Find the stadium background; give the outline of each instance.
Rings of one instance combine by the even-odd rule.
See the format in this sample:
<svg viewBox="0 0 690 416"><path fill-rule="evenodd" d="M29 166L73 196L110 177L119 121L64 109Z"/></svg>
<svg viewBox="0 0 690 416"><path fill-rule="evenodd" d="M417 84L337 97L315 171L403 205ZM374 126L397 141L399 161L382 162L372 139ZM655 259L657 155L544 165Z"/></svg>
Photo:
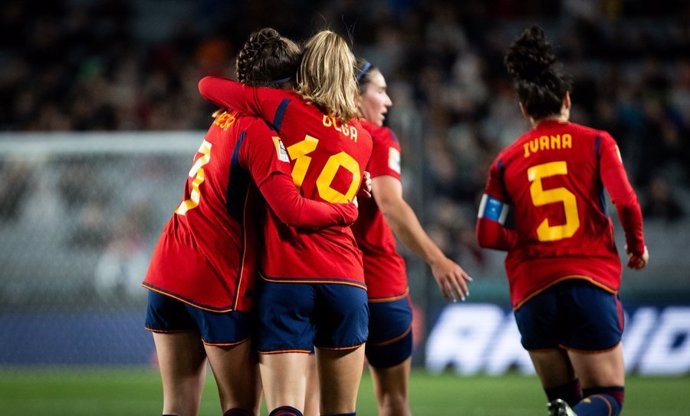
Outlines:
<svg viewBox="0 0 690 416"><path fill-rule="evenodd" d="M474 218L487 167L496 152L526 127L502 64L503 51L528 23L543 24L567 70L574 76L572 120L609 130L616 138L644 209L647 241L652 259L648 268L638 273L625 272L621 296L628 315L626 357L631 375L690 375L690 184L690 5L687 1L593 0L473 0L458 2L426 0L319 1L167 0L5 0L0 8L0 286L0 370L20 373L29 367L151 366L155 359L151 338L142 328L145 294L139 285L158 234L180 198L185 174L214 108L200 99L195 86L201 76L212 73L233 77L234 55L251 31L268 25L299 41L325 26L351 38L354 51L383 69L394 105L388 120L402 142L405 195L434 239L475 278L468 303L449 306L442 300L426 266L407 253L413 299L417 307L415 367L433 373L449 368L462 375L532 374L525 355L521 354L509 310L501 253L479 250L474 239ZM612 206L620 251L624 244Z"/></svg>

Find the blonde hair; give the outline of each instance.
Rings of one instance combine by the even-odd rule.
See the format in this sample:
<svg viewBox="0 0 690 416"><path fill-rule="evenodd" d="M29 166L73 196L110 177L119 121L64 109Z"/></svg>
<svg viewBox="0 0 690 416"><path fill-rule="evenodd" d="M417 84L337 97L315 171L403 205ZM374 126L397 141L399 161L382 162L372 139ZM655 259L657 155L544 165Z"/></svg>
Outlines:
<svg viewBox="0 0 690 416"><path fill-rule="evenodd" d="M328 113L346 122L359 115L357 104L358 88L354 72L355 58L344 39L332 31L323 30L311 37L307 42L304 48L302 61L297 74L297 89L304 98L317 104Z"/></svg>

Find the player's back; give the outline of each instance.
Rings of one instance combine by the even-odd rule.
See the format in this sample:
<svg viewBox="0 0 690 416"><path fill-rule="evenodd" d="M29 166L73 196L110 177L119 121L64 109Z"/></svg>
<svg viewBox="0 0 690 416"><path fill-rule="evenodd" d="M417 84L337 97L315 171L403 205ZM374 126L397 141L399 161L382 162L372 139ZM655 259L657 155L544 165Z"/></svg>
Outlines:
<svg viewBox="0 0 690 416"><path fill-rule="evenodd" d="M259 115L268 121L279 134L287 149L292 167L292 176L302 195L311 199L333 203L346 203L354 199L360 187L363 173L372 151L372 141L369 134L356 119L346 123L326 114L314 104L306 101L294 91L268 88L255 88L232 81L208 76L199 81L199 92L207 99L220 105L238 110L248 114ZM262 257L262 270L266 278L294 280L299 279L344 282L363 285L362 260L350 227L330 227L316 231L300 230L284 225L270 211L266 222L264 241L266 255Z"/></svg>
<svg viewBox="0 0 690 416"><path fill-rule="evenodd" d="M504 170L504 184L513 206L514 227L518 236L517 249L530 256L593 255L605 255L615 249L612 236L612 224L606 212L603 186L599 175L601 154L604 140L611 139L606 133L575 124L544 121L536 128L524 134L514 143L500 154L498 159Z"/></svg>
<svg viewBox="0 0 690 416"><path fill-rule="evenodd" d="M257 101L262 107L263 114L268 118L285 143L292 165L293 180L305 197L332 203L343 203L353 201L360 187L362 176L371 154L373 140L357 119L344 123L332 116L325 114L313 104L306 102L296 92L261 88L257 90ZM311 280L363 282L362 265L360 255L350 227L331 227L314 232L296 229L280 223L274 215L269 215L265 234L267 255L262 263L263 273L270 278L305 278ZM284 261L288 255L291 261Z"/></svg>
<svg viewBox="0 0 690 416"><path fill-rule="evenodd" d="M186 181L183 199L165 228L160 243L161 253L178 253L159 260L156 251L144 284L204 308L214 310L245 309L249 308L249 300L244 298L244 292L250 287L256 268L255 250L245 250L254 246L257 233L257 214L261 208L260 197L240 156L243 144L258 132L270 131L262 120L249 117L238 117L235 113L223 112L216 116L195 156Z"/></svg>

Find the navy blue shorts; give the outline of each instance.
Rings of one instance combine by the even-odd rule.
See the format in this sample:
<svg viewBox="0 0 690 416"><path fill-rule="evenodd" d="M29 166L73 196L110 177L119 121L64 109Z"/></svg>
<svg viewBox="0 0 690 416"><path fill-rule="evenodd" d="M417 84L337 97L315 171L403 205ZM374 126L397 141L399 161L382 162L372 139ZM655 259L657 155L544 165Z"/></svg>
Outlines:
<svg viewBox="0 0 690 416"><path fill-rule="evenodd" d="M247 340L250 335L251 313L238 311L224 312L210 312L190 305L171 297L149 290L145 326L147 330L159 333L169 333L195 331L199 333L202 340L206 345L229 346L238 344Z"/></svg>
<svg viewBox="0 0 690 416"><path fill-rule="evenodd" d="M413 340L411 327L412 323L412 310L408 296L397 300L385 302L369 302L369 309L370 313L369 320L369 338L366 345L366 356L370 365L376 368L388 368L400 364L412 355Z"/></svg>
<svg viewBox="0 0 690 416"><path fill-rule="evenodd" d="M356 348L366 341L368 334L368 308L366 291L359 287L341 284L271 282L259 279L257 286L258 301L256 307L257 324L256 343L259 352L312 352L315 347L327 349L345 349Z"/></svg>
<svg viewBox="0 0 690 416"><path fill-rule="evenodd" d="M535 296L514 312L517 324L522 337L521 342L526 350L550 349L561 347L586 351L606 350L615 346L620 342L624 328L623 309L618 297L584 280L572 279L558 284Z"/></svg>

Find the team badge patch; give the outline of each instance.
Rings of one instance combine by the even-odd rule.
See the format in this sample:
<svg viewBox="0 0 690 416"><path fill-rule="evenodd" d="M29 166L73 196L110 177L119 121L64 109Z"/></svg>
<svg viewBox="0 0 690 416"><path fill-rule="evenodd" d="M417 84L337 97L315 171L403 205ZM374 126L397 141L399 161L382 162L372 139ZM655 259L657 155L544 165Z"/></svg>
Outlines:
<svg viewBox="0 0 690 416"><path fill-rule="evenodd" d="M277 157L280 161L285 162L290 162L289 157L286 149L282 141L279 137L274 136L273 139L276 150Z"/></svg>
<svg viewBox="0 0 690 416"><path fill-rule="evenodd" d="M388 164L390 169L391 169L399 174L401 173L401 159L400 152L395 148L390 146L389 151L389 159Z"/></svg>

